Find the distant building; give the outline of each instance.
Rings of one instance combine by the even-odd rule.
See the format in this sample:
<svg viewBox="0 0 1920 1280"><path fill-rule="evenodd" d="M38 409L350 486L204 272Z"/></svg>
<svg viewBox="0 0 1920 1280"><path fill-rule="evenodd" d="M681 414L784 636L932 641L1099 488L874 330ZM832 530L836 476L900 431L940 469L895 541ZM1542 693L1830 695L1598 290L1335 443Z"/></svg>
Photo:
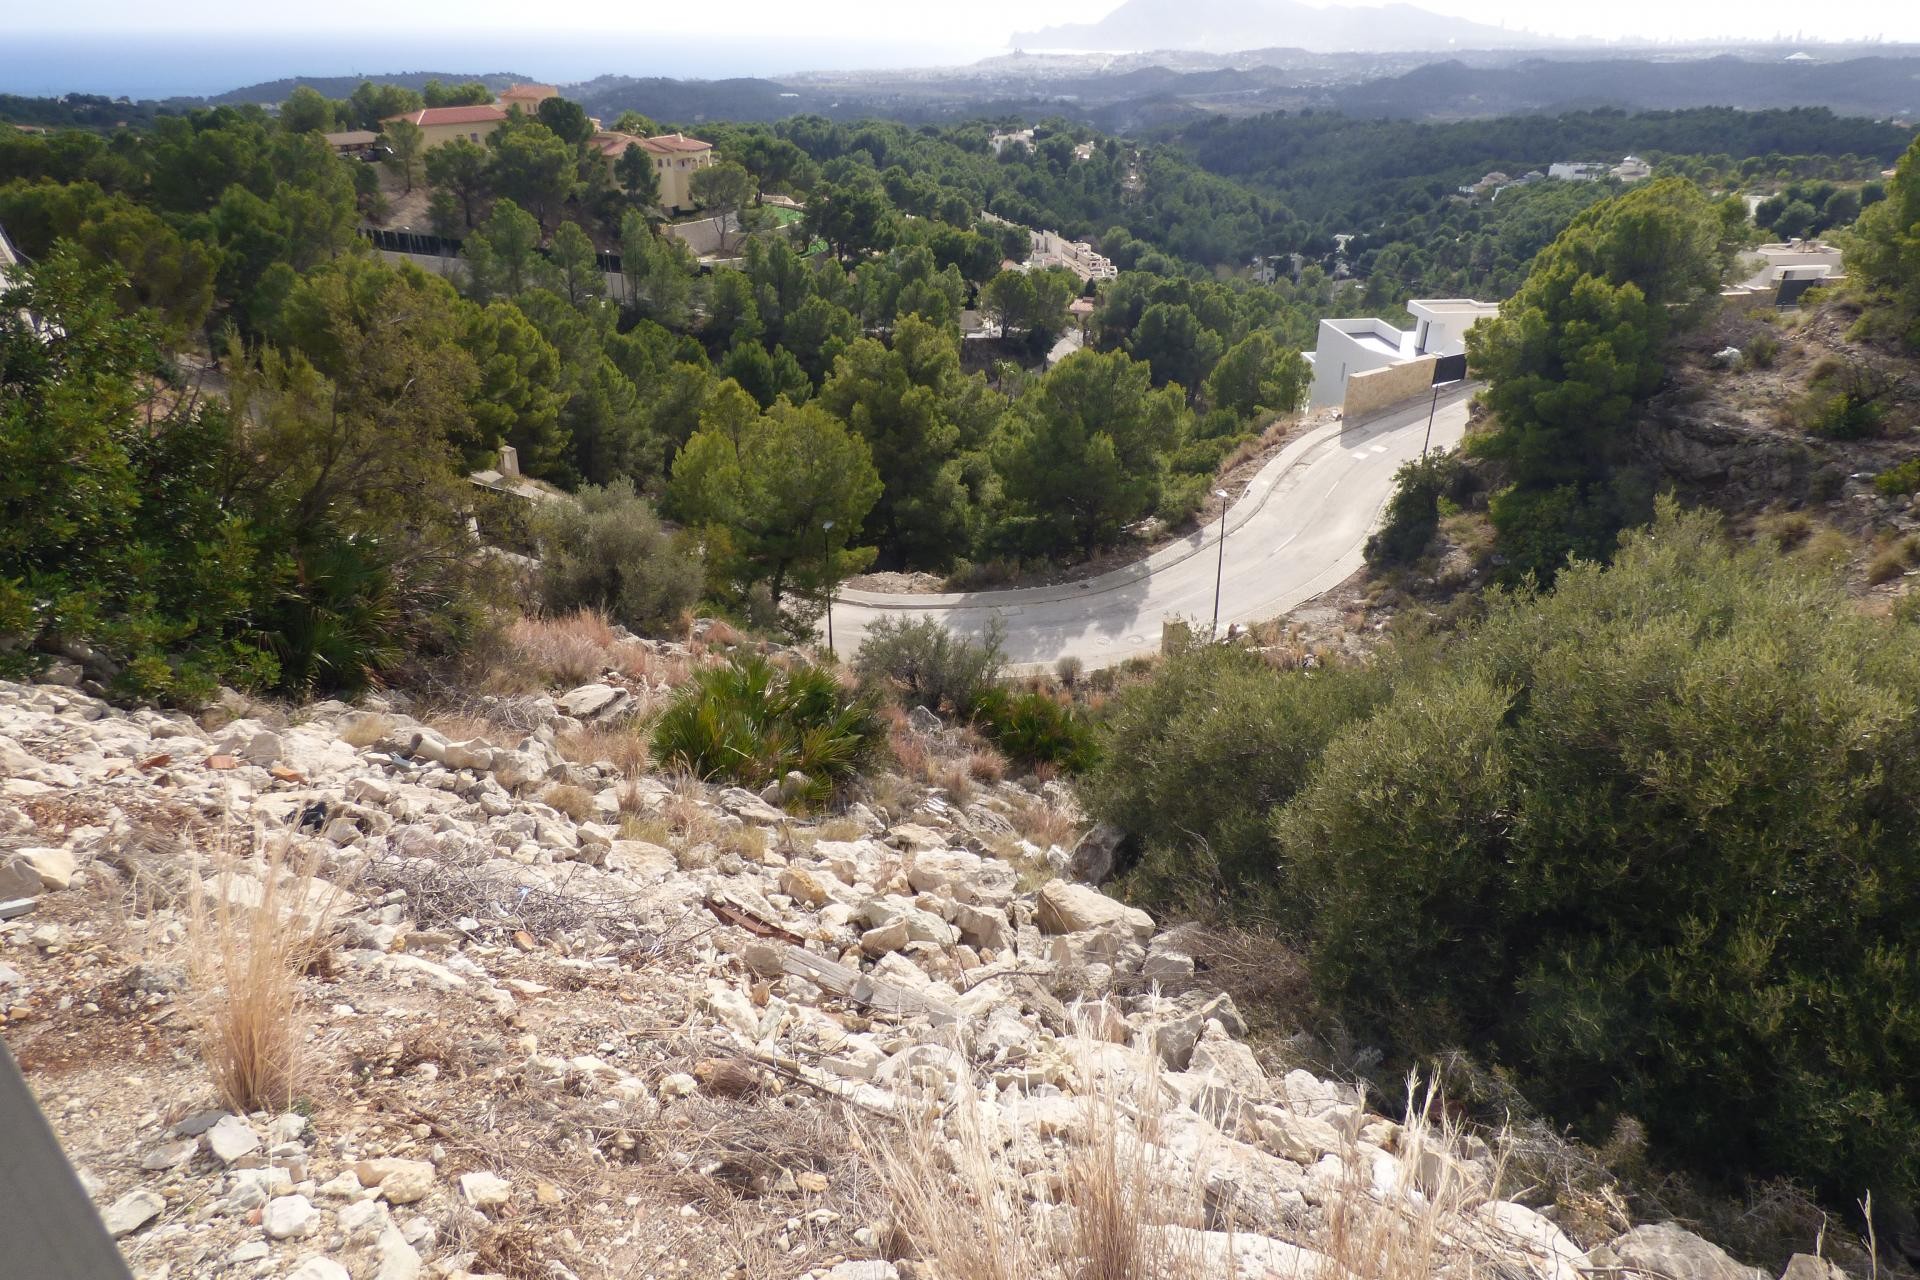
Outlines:
<svg viewBox="0 0 1920 1280"><path fill-rule="evenodd" d="M1054 231L1032 232L1032 252L1028 263L1030 267L1043 269L1057 267L1071 271L1083 281L1112 279L1119 273L1116 265L1085 241L1069 241Z"/></svg>
<svg viewBox="0 0 1920 1280"><path fill-rule="evenodd" d="M1610 167L1602 162L1560 162L1550 164L1547 173L1548 178L1570 181L1592 181L1606 175Z"/></svg>
<svg viewBox="0 0 1920 1280"><path fill-rule="evenodd" d="M1378 318L1332 319L1320 321L1315 351L1306 357L1314 370L1309 407L1316 409L1340 405L1346 400L1349 380L1353 375L1404 364L1424 357L1458 355L1465 351L1465 332L1481 319L1498 314L1498 304L1466 299L1410 300L1405 307L1415 320L1414 328L1404 331Z"/></svg>
<svg viewBox="0 0 1920 1280"><path fill-rule="evenodd" d="M536 113L541 102L560 95L556 87L537 84L515 84L498 94L498 105L503 111L518 106L524 114L531 116Z"/></svg>
<svg viewBox="0 0 1920 1280"><path fill-rule="evenodd" d="M424 148L429 149L460 139L481 144L501 127L507 119L507 112L495 105L474 105L449 107L428 108L385 119L383 125L406 119L420 127L424 136Z"/></svg>
<svg viewBox="0 0 1920 1280"><path fill-rule="evenodd" d="M1628 183L1636 182L1651 176L1652 168L1647 162L1633 155L1627 155L1620 164L1612 167L1609 174L1615 179Z"/></svg>
<svg viewBox="0 0 1920 1280"><path fill-rule="evenodd" d="M376 154L380 148L380 136L376 133L365 129L324 133L322 138L337 155L353 158L362 158Z"/></svg>
<svg viewBox="0 0 1920 1280"><path fill-rule="evenodd" d="M992 134L989 139L989 144L997 157L1008 146L1018 145L1031 153L1034 142L1034 130L1029 128L1023 130Z"/></svg>
<svg viewBox="0 0 1920 1280"><path fill-rule="evenodd" d="M611 167L631 147L640 147L650 156L659 179L660 206L670 212L688 211L695 207L690 184L694 173L715 164L714 149L710 143L678 133L645 138L617 132L599 132L592 137L590 145L601 153Z"/></svg>

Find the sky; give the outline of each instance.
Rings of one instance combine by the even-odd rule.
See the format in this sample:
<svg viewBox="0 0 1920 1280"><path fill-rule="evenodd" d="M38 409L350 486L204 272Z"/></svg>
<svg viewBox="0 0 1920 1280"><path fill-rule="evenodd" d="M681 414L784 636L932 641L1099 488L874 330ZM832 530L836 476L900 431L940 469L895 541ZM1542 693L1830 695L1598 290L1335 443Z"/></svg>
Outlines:
<svg viewBox="0 0 1920 1280"><path fill-rule="evenodd" d="M535 20L525 0L412 0L402 8L356 0L324 6L264 5L248 0L89 0L74 6L47 5L16 13L7 22L9 29L84 34L203 29L237 36L308 30L375 38L382 28L527 30L531 23L546 31L570 28L623 38L672 33L712 43L719 38L708 6L648 0L636 5L540 6ZM1552 0L1424 0L1420 7L1459 17L1561 36L1656 39L1720 36L1850 39L1882 37L1920 42L1920 5L1908 0L1830 0L1814 6L1792 0L1615 0L1603 5L1575 5ZM836 36L852 45L999 46L1013 30L1098 19L1120 0L763 0L732 0L725 6L727 31L765 38L795 38L823 45Z"/></svg>

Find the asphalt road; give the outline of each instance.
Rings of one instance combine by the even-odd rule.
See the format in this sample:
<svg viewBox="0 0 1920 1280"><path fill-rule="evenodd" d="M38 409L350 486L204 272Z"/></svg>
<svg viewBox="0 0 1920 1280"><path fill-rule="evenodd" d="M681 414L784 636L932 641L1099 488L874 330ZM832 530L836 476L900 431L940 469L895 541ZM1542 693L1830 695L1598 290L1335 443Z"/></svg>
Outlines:
<svg viewBox="0 0 1920 1280"><path fill-rule="evenodd" d="M1361 567L1363 546L1392 492L1396 469L1419 454L1429 421L1428 399L1361 422L1328 424L1295 440L1263 468L1228 510L1219 626L1269 620L1337 585ZM1204 630L1212 618L1221 524L1216 516L1204 529L1125 568L1065 586L950 594L897 594L847 590L837 594L833 608L834 639L841 657L853 656L869 624L885 614L931 615L956 634L978 635L996 614L1005 624L1004 650L1015 666L1045 667L1070 654L1094 669L1158 650L1163 621L1180 618ZM1472 385L1442 393L1432 429L1432 448L1455 447L1464 431Z"/></svg>

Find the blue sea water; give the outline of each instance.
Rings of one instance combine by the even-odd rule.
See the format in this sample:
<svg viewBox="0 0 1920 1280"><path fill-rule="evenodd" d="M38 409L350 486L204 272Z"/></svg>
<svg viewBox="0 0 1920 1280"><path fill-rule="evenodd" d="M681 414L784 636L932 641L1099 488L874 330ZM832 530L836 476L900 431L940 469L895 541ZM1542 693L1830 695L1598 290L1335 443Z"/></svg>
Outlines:
<svg viewBox="0 0 1920 1280"><path fill-rule="evenodd" d="M605 74L711 79L745 76L775 76L799 71L958 65L1005 51L976 41L947 45L855 43L833 38L730 39L615 33L402 31L371 25L357 32L228 34L117 31L80 35L11 31L0 34L0 92L44 97L74 92L141 98L215 95L248 85L291 76L338 76L428 70L472 74L511 72L549 83L575 83Z"/></svg>

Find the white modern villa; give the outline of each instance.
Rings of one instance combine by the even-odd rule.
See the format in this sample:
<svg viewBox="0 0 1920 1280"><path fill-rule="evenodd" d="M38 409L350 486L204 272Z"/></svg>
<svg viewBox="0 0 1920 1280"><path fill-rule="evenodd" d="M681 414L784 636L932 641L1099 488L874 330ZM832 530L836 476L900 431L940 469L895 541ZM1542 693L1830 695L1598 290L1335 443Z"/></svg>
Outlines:
<svg viewBox="0 0 1920 1280"><path fill-rule="evenodd" d="M1480 319L1497 314L1499 305L1468 299L1410 300L1405 307L1416 323L1406 331L1378 318L1332 319L1320 321L1315 351L1306 357L1314 368L1309 408L1318 409L1345 403L1349 379L1356 375L1407 364L1415 361L1464 353L1466 331Z"/></svg>

